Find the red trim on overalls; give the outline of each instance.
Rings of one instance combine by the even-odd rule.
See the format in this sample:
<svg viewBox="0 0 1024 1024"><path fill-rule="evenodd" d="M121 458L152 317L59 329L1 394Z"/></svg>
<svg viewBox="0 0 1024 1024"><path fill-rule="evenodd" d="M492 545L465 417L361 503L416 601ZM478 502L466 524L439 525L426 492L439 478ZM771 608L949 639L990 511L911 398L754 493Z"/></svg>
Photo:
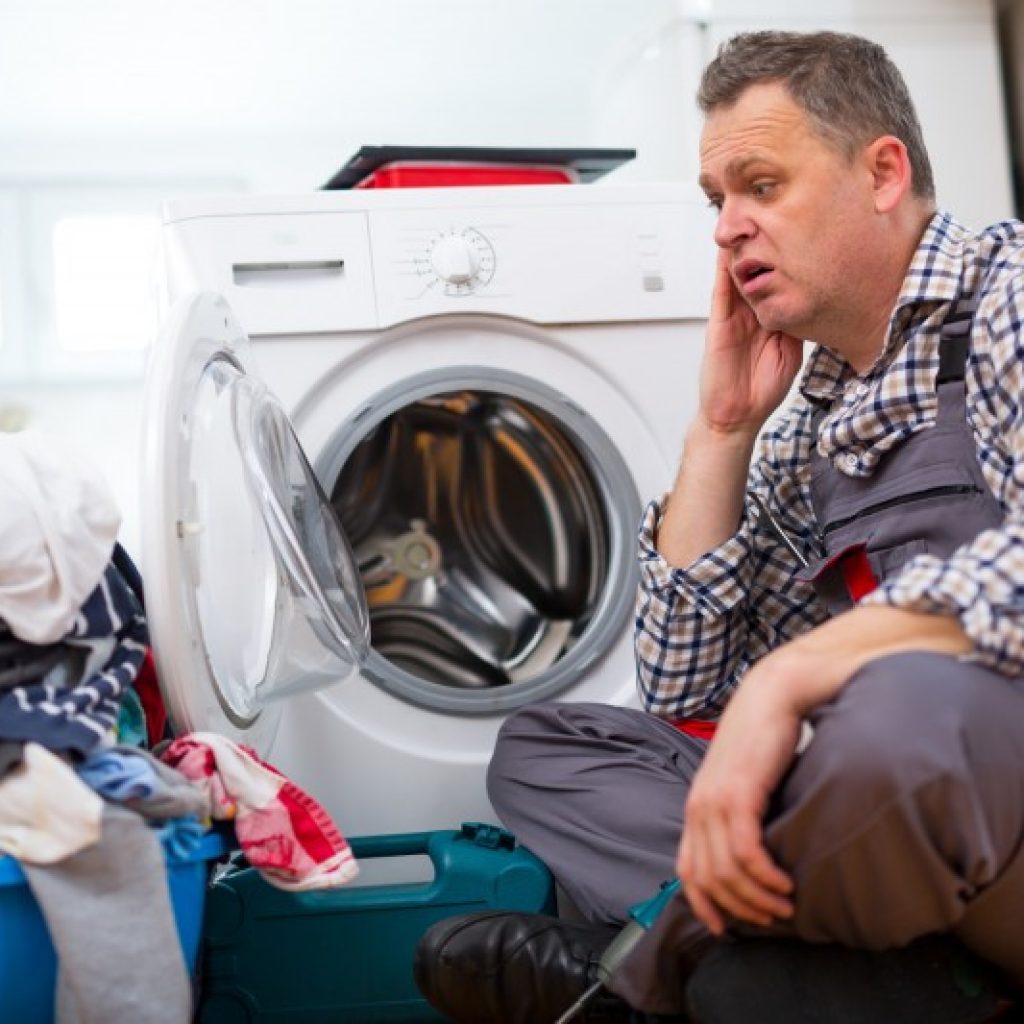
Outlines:
<svg viewBox="0 0 1024 1024"><path fill-rule="evenodd" d="M870 565L865 547L859 546L845 553L840 562L840 568L847 591L854 604L878 587L878 581Z"/></svg>
<svg viewBox="0 0 1024 1024"><path fill-rule="evenodd" d="M670 720L670 724L678 730L686 734L705 740L711 740L714 736L718 725L717 721L711 721L688 718Z"/></svg>

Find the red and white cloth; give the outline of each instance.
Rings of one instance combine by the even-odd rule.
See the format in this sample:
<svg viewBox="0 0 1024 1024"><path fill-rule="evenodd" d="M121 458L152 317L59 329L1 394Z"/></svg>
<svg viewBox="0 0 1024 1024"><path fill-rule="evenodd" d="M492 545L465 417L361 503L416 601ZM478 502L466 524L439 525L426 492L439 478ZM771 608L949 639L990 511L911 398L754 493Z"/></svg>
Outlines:
<svg viewBox="0 0 1024 1024"><path fill-rule="evenodd" d="M350 848L325 810L309 795L268 764L251 749L212 732L190 733L171 742L161 755L161 760L177 770L207 793L211 818L232 821L238 842L247 860L268 882L281 889L295 891L334 888L353 880L359 869Z"/></svg>

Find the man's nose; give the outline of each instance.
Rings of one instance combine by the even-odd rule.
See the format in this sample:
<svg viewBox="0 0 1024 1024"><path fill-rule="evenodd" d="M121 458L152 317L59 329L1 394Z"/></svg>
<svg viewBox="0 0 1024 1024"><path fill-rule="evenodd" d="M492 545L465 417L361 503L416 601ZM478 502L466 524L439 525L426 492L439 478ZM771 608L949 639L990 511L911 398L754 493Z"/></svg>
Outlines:
<svg viewBox="0 0 1024 1024"><path fill-rule="evenodd" d="M714 240L719 247L727 249L733 248L740 242L752 237L756 232L756 227L749 215L740 202L725 200L722 204L717 217L714 235Z"/></svg>

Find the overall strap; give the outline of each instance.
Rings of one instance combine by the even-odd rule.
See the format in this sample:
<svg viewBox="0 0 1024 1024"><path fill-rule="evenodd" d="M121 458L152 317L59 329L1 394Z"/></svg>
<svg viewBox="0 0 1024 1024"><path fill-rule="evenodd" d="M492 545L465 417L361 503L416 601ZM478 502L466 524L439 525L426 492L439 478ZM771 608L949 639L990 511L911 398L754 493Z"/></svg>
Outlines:
<svg viewBox="0 0 1024 1024"><path fill-rule="evenodd" d="M975 296L967 296L952 302L940 330L940 364L935 386L951 381L963 380L970 344L972 326L978 303Z"/></svg>
<svg viewBox="0 0 1024 1024"><path fill-rule="evenodd" d="M959 298L951 303L940 329L940 364L936 379L936 388L947 382L964 380L973 322L978 306L977 298L973 295ZM810 423L812 438L816 439L820 425L827 412L827 405L815 401ZM812 440L812 461L817 450Z"/></svg>

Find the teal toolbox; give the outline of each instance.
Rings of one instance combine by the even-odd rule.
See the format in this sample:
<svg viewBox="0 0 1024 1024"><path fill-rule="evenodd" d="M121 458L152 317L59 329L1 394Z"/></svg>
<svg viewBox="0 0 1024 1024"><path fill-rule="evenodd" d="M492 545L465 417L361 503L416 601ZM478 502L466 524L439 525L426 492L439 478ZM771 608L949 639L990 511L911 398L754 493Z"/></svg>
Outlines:
<svg viewBox="0 0 1024 1024"><path fill-rule="evenodd" d="M348 887L324 892L288 893L269 886L252 868L234 865L215 881L207 895L202 957L199 1024L371 1024L382 1021L415 1024L442 1020L422 999L412 977L413 952L420 937L432 923L452 915L495 908L554 913L554 884L545 866L499 827L467 823L459 830L352 839L353 852L361 859L427 854L436 873L432 882Z"/></svg>

